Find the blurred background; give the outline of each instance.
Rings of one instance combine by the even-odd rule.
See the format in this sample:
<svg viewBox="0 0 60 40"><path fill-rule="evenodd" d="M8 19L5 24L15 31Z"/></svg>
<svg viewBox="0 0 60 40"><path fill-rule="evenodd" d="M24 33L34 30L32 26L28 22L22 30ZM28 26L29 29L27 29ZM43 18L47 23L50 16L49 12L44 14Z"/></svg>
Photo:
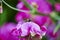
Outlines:
<svg viewBox="0 0 60 40"><path fill-rule="evenodd" d="M43 18L41 19L40 17L40 21L45 20L46 22L45 21L46 24L45 25L47 26L47 30L48 30L45 36L43 36L42 40L60 40L60 4L60 0L48 0L52 5L52 11L50 15L50 18L48 17L49 20L47 21ZM15 18L18 13L18 11L12 9L7 6L7 5L2 2L2 14L0 11L0 29L2 27L4 23L8 23L11 22L17 24L18 22L16 20L16 18ZM3 0L11 6L15 8L16 8L16 7L19 2L19 0ZM55 8L55 4L59 4L59 7L58 5L59 8ZM54 32L55 29L56 34L53 35L52 32ZM5 39L1 39L1 38L0 36L0 40L3 40ZM0 10L1 12L1 8ZM43 21L42 23L44 23ZM0 4L1 4L1 3L0 2ZM35 13L35 15L36 15L36 14ZM19 15L19 17L20 17L20 16ZM39 18L38 17L38 19L39 19ZM19 19L17 19L17 20L18 20ZM35 19L34 18L34 20L35 20Z"/></svg>

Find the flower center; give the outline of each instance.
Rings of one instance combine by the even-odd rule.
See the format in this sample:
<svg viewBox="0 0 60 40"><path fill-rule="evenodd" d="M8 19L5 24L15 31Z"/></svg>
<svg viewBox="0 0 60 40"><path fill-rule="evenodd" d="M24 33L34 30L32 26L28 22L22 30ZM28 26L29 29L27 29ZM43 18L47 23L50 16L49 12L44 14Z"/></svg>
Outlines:
<svg viewBox="0 0 60 40"><path fill-rule="evenodd" d="M35 33L31 33L31 35L32 37L36 35Z"/></svg>
<svg viewBox="0 0 60 40"><path fill-rule="evenodd" d="M34 8L38 8L38 6L36 2L33 2L31 3Z"/></svg>

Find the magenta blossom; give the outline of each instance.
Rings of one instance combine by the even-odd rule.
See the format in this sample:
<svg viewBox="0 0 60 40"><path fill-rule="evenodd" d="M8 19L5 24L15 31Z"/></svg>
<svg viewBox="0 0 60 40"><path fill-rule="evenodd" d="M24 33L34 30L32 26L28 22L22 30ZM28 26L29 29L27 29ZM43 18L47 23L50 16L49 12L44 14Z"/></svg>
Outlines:
<svg viewBox="0 0 60 40"><path fill-rule="evenodd" d="M51 37L55 37L57 36L53 34L53 32L55 28L56 25L54 24L50 24L47 29L48 29L47 34Z"/></svg>
<svg viewBox="0 0 60 40"><path fill-rule="evenodd" d="M41 12L39 13L49 14L52 10L52 5L46 0L31 0L33 1L29 0L26 0L31 6L37 8L37 11ZM24 3L20 1L21 2L17 4L17 8L20 9L25 9L26 10L27 9L24 4Z"/></svg>
<svg viewBox="0 0 60 40"><path fill-rule="evenodd" d="M19 9L28 10L28 9L24 4L23 2L19 2L17 5L18 10Z"/></svg>
<svg viewBox="0 0 60 40"><path fill-rule="evenodd" d="M37 8L40 13L44 13L47 14L51 12L52 8L51 4L46 1L48 0L34 0L30 1L32 0L27 0L27 2L33 6L37 6Z"/></svg>
<svg viewBox="0 0 60 40"><path fill-rule="evenodd" d="M41 16L37 15L33 17L32 21L36 23L41 26L43 25L47 22L48 18L47 16Z"/></svg>
<svg viewBox="0 0 60 40"><path fill-rule="evenodd" d="M0 29L0 40L18 40L18 38L17 37L12 35L11 32L14 28L15 30L16 24L12 23L5 23Z"/></svg>
<svg viewBox="0 0 60 40"><path fill-rule="evenodd" d="M15 18L17 22L22 21L28 19L36 23L41 26L45 24L47 22L48 18L47 16L43 16L35 15L37 16L32 16L29 14L21 12L18 12L16 16L15 17Z"/></svg>
<svg viewBox="0 0 60 40"><path fill-rule="evenodd" d="M60 13L60 3L56 3L55 6L56 11L59 11Z"/></svg>
<svg viewBox="0 0 60 40"><path fill-rule="evenodd" d="M55 34L53 33L56 25L52 23L52 24L49 25L47 29L46 35L48 40L56 40L56 39L58 36L59 31L58 33L56 32Z"/></svg>
<svg viewBox="0 0 60 40"><path fill-rule="evenodd" d="M17 26L17 30L20 30L21 33L19 34L22 36L26 36L30 34L31 34L31 36L39 35L40 37L41 39L43 35L44 36L46 32L46 27L44 26L45 31L43 31L40 27L40 26L33 22L26 22L22 24L20 24L20 21Z"/></svg>
<svg viewBox="0 0 60 40"><path fill-rule="evenodd" d="M23 20L24 19L29 19L30 18L30 14L29 14L22 12L18 12L15 17L16 21L18 21L18 22Z"/></svg>

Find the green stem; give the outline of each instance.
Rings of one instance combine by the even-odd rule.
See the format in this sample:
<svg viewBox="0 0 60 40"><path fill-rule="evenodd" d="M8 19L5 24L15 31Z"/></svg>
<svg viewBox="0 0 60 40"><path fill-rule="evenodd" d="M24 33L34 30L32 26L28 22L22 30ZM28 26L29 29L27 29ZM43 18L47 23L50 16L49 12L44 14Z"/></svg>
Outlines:
<svg viewBox="0 0 60 40"><path fill-rule="evenodd" d="M60 26L60 24L58 24L54 30L54 34L59 30Z"/></svg>
<svg viewBox="0 0 60 40"><path fill-rule="evenodd" d="M24 12L29 12L27 11L18 9L11 6L3 0L1 1L10 8L14 10Z"/></svg>
<svg viewBox="0 0 60 40"><path fill-rule="evenodd" d="M15 8L11 6L3 0L1 1L10 8L17 11L25 12L26 13L31 11L22 10ZM29 8L31 9L29 10L33 10L32 6L31 6L24 0L22 0L23 3ZM47 15L38 13L38 16L40 14L41 15L45 15L45 16ZM35 12L37 12L36 10Z"/></svg>
<svg viewBox="0 0 60 40"><path fill-rule="evenodd" d="M33 7L29 5L26 1L27 0L22 0L22 1L25 5L27 7L31 10L33 9Z"/></svg>

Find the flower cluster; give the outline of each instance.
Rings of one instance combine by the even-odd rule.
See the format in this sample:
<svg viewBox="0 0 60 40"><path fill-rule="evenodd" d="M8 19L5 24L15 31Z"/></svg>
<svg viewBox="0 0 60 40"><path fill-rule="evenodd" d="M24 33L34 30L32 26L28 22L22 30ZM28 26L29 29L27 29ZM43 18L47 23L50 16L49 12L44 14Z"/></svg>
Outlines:
<svg viewBox="0 0 60 40"><path fill-rule="evenodd" d="M18 37L23 37L23 40L25 36L31 35L31 37L34 37L36 35L38 35L40 39L41 37L42 39L42 35L43 37L46 33L46 27L44 25L42 29L41 30L40 26L33 22L22 22L24 23L20 22L17 24L17 25L13 23L7 23L2 26L2 28L0 28L0 39L3 40L17 40L21 39L22 40L22 39ZM43 29L44 27L44 31ZM31 38L31 39L32 39L33 38Z"/></svg>
<svg viewBox="0 0 60 40"><path fill-rule="evenodd" d="M56 33L54 33L55 27L57 25L53 21L55 21L54 18L56 14L55 15L53 15L54 12L53 12L53 7L52 4L48 0L18 0L18 4L16 5L17 9L19 12L17 12L17 14L15 15L15 20L17 23L11 23L10 21L9 23L5 23L0 27L0 40L41 40L43 38L43 36L45 36L46 35L47 36L47 40L57 40L57 39L60 39L58 38L59 36L58 34L60 31L57 32ZM56 3L54 4L55 11L60 12L60 3ZM6 4L12 8L11 6L4 2ZM56 17L57 19L59 19L58 21L60 21L60 19ZM22 10L22 11L19 11L19 10ZM51 17L53 15L53 18ZM57 28L56 30L59 29ZM14 10L15 8L13 8ZM24 10L26 10L24 11ZM52 19L53 19L53 20ZM60 23L60 22L59 22Z"/></svg>

